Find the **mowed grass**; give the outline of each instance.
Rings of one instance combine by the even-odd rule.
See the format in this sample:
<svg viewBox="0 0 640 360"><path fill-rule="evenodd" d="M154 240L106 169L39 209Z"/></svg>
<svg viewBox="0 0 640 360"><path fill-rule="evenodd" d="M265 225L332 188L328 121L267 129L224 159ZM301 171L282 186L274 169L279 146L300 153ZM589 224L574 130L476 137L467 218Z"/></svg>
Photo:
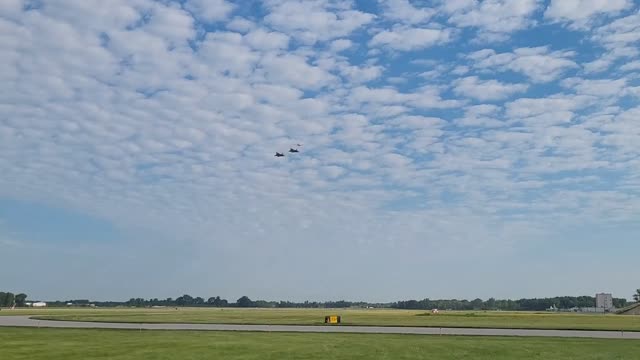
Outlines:
<svg viewBox="0 0 640 360"><path fill-rule="evenodd" d="M291 359L470 359L478 360L489 359L577 359L584 360L607 359L637 359L640 352L640 341L624 340L604 340L584 339L472 337L401 335L258 333L226 332L101 330L0 328L0 359L23 360L69 360L104 359L127 360L156 359L235 359L239 360L262 359L284 360Z"/></svg>
<svg viewBox="0 0 640 360"><path fill-rule="evenodd" d="M179 308L161 308L159 309L44 309L6 310L0 311L0 315L33 315L40 319L74 320L79 321L151 323L214 323L237 324L275 324L322 325L325 315L336 314L342 316L343 325L374 326L470 327L481 328L563 329L590 330L613 330L640 331L640 316L518 312L444 312L434 315L426 311L347 309L251 309Z"/></svg>

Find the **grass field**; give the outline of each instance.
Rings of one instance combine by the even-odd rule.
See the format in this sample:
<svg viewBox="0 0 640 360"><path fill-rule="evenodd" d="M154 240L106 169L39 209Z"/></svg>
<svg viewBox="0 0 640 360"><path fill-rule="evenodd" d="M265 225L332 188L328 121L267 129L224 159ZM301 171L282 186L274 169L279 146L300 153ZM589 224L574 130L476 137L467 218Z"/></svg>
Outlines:
<svg viewBox="0 0 640 360"><path fill-rule="evenodd" d="M38 318L46 319L113 322L182 323L268 324L322 325L325 314L341 314L344 325L414 326L437 327L515 328L538 329L614 330L640 331L640 316L634 316L512 312L442 312L436 316L424 311L392 310L297 309L230 309L195 308L163 309L44 309L6 310L0 311L0 315L33 315Z"/></svg>
<svg viewBox="0 0 640 360"><path fill-rule="evenodd" d="M640 352L640 341L579 339L478 337L391 335L260 333L165 331L41 329L0 328L0 359L15 360L67 360L104 359L127 360L158 359L235 359L239 360L262 359L394 359L541 359L585 360L606 359L637 359Z"/></svg>

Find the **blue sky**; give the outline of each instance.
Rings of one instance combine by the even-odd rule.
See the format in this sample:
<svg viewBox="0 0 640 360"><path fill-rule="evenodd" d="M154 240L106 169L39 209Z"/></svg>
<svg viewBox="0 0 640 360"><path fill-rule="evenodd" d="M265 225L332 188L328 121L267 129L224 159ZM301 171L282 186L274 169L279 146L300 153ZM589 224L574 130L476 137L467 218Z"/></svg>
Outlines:
<svg viewBox="0 0 640 360"><path fill-rule="evenodd" d="M631 275L637 272L640 196L640 3L629 0L523 0L389 1L273 0L258 1L196 0L31 1L6 0L0 4L0 175L0 255L2 288L28 292L34 298L125 299L131 297L174 297L187 292L193 295L305 300L343 299L385 301L409 298L521 297L593 294L604 290L628 298L639 285ZM276 159L274 155L302 142L301 152Z"/></svg>

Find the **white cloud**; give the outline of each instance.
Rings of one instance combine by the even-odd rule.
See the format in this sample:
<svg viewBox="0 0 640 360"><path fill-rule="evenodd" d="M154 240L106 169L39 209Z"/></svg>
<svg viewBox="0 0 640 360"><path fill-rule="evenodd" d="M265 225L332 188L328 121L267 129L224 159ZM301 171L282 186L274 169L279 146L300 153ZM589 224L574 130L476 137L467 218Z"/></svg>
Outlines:
<svg viewBox="0 0 640 360"><path fill-rule="evenodd" d="M599 58L591 62L584 64L584 68L585 72L590 73L599 73L604 71L608 69L617 61L622 58L632 58L636 56L640 53L637 48L630 46L623 47L614 48L607 52Z"/></svg>
<svg viewBox="0 0 640 360"><path fill-rule="evenodd" d="M479 29L481 38L485 40L491 41L495 40L499 41L508 38L509 34L528 27L534 22L531 18L534 12L538 9L541 2L538 0L485 0L483 1L456 1L449 4L449 1L444 2L443 10L451 12L449 23L462 27L475 27Z"/></svg>
<svg viewBox="0 0 640 360"><path fill-rule="evenodd" d="M179 44L195 37L194 20L190 14L177 6L160 6L155 6L148 22L144 27L152 34L164 39L170 40L173 44Z"/></svg>
<svg viewBox="0 0 640 360"><path fill-rule="evenodd" d="M200 47L198 55L207 63L207 67L202 69L204 76L207 71L216 71L220 74L228 71L237 76L247 76L252 73L255 66L260 58L259 54L243 43L242 35L234 32L217 32L213 33L208 33Z"/></svg>
<svg viewBox="0 0 640 360"><path fill-rule="evenodd" d="M441 97L441 90L434 87L426 86L409 93L411 97L410 105L420 108L429 109L442 109L453 108L461 105L461 102L456 100L446 100Z"/></svg>
<svg viewBox="0 0 640 360"><path fill-rule="evenodd" d="M525 75L535 82L542 83L553 81L570 69L579 67L571 58L576 54L570 51L550 51L548 47L536 47L534 48L520 48L508 53L495 53L495 51L490 49L484 49L473 53L469 55L470 59L475 61L473 65L475 68L484 69L491 71L505 71L509 70L521 73Z"/></svg>
<svg viewBox="0 0 640 360"><path fill-rule="evenodd" d="M241 33L246 33L255 28L257 25L253 22L244 18L239 17L235 17L237 18L234 18L226 24L226 28L233 31Z"/></svg>
<svg viewBox="0 0 640 360"><path fill-rule="evenodd" d="M393 88L384 88L372 89L365 87L359 87L354 89L351 93L351 99L352 99L358 102L377 102L386 104L393 103L400 103L406 101L409 97L409 95L400 93Z"/></svg>
<svg viewBox="0 0 640 360"><path fill-rule="evenodd" d="M192 13L197 18L202 21L211 22L221 21L227 19L234 7L234 6L225 0L188 0L184 5L186 9Z"/></svg>
<svg viewBox="0 0 640 360"><path fill-rule="evenodd" d="M636 86L634 87L627 87L624 92L623 94L625 95L634 96L638 98L640 98L640 86Z"/></svg>
<svg viewBox="0 0 640 360"><path fill-rule="evenodd" d="M634 14L618 19L610 23L597 28L593 33L592 40L600 43L606 47L612 49L629 46L634 44L640 41L640 10Z"/></svg>
<svg viewBox="0 0 640 360"><path fill-rule="evenodd" d="M416 130L425 129L440 129L446 125L446 121L440 118L434 117L428 117L422 116L412 115L410 116L404 116L398 117L390 121L390 123L398 127Z"/></svg>
<svg viewBox="0 0 640 360"><path fill-rule="evenodd" d="M620 70L625 71L633 71L640 70L640 60L636 60L625 64L620 67Z"/></svg>
<svg viewBox="0 0 640 360"><path fill-rule="evenodd" d="M269 54L264 56L260 62L261 69L257 71L264 73L264 77L269 81L281 84L287 84L304 89L318 89L327 85L334 80L334 76L320 68L308 64L305 58L295 55L289 54L278 56Z"/></svg>
<svg viewBox="0 0 640 360"><path fill-rule="evenodd" d="M280 49L287 49L289 42L289 37L283 34L276 32L269 32L262 29L257 29L250 32L243 37L253 49L265 50Z"/></svg>
<svg viewBox="0 0 640 360"><path fill-rule="evenodd" d="M566 87L574 89L577 94L596 96L600 98L604 98L618 95L622 93L625 88L627 83L625 79L598 79L598 80L574 78L570 78L563 81L562 84Z"/></svg>
<svg viewBox="0 0 640 360"><path fill-rule="evenodd" d="M422 23L428 20L437 13L434 8L428 8L416 7L408 0L379 0L379 2L383 7L383 13L386 18L408 24L415 24Z"/></svg>
<svg viewBox="0 0 640 360"><path fill-rule="evenodd" d="M511 124L519 124L527 128L549 129L558 126L562 129L562 126L567 126L574 119L576 114L570 111L550 109L542 113L528 117L511 119ZM553 136L545 139L548 143L544 143L543 145L548 146L555 145L555 139Z"/></svg>
<svg viewBox="0 0 640 360"><path fill-rule="evenodd" d="M483 101L499 100L507 98L517 93L525 92L528 88L528 85L524 84L509 84L494 80L481 80L476 76L471 76L469 77L461 78L454 82L454 92L457 94Z"/></svg>
<svg viewBox="0 0 640 360"><path fill-rule="evenodd" d="M157 9L167 8L163 4L152 2L145 0L134 0L130 1L122 0L114 0L108 3L84 1L78 2L68 2L60 3L61 6L42 6L36 12L22 13L20 20L24 21L39 14L45 15L45 17L38 17L38 23L43 22L59 22L83 27L86 31L98 31L123 30L128 26L136 26L143 18L142 12L148 16L152 16ZM170 8L181 14L182 10L175 6ZM37 4L36 1L31 4Z"/></svg>
<svg viewBox="0 0 640 360"><path fill-rule="evenodd" d="M637 125L637 120L640 115L640 107L635 107L622 112L617 115L602 125L601 129L604 133L602 141L606 145L614 147L614 151L619 154L620 157L624 158L629 156L633 157L637 152L638 136L640 136L640 132Z"/></svg>
<svg viewBox="0 0 640 360"><path fill-rule="evenodd" d="M451 74L456 75L463 75L469 72L469 70L470 70L468 66L461 65L457 65L451 72Z"/></svg>
<svg viewBox="0 0 640 360"><path fill-rule="evenodd" d="M473 8L478 6L478 2L475 0L450 0L446 1L442 1L441 8L444 12L449 13L454 13L462 11L468 11Z"/></svg>
<svg viewBox="0 0 640 360"><path fill-rule="evenodd" d="M465 108L465 113L463 117L455 120L455 123L459 126L474 127L497 128L507 126L504 121L499 120L499 116L501 112L501 108L498 105L482 104L480 105L475 105Z"/></svg>
<svg viewBox="0 0 640 360"><path fill-rule="evenodd" d="M22 0L7 0L0 3L0 17L13 18L20 14L24 5Z"/></svg>
<svg viewBox="0 0 640 360"><path fill-rule="evenodd" d="M506 104L506 114L508 118L517 117L529 117L538 116L553 111L572 111L576 110L594 100L593 98L588 96L577 96L557 95L543 98L521 98Z"/></svg>
<svg viewBox="0 0 640 360"><path fill-rule="evenodd" d="M483 105L477 105L471 106L465 109L465 113L468 115L493 115L497 114L500 110L500 106L485 104L481 104Z"/></svg>
<svg viewBox="0 0 640 360"><path fill-rule="evenodd" d="M439 64L431 64L431 69L427 71L420 73L419 76L425 79L430 80L436 80L440 78L445 77L450 70L451 66L445 63Z"/></svg>
<svg viewBox="0 0 640 360"><path fill-rule="evenodd" d="M603 14L615 14L632 6L632 1L628 0L551 0L549 7L545 11L544 16L553 20L562 22L567 21L573 22L573 26L579 27L583 27L587 25L590 18Z"/></svg>
<svg viewBox="0 0 640 360"><path fill-rule="evenodd" d="M320 169L320 172L324 173L328 178L333 179L334 179L346 173L345 169L341 167L333 165L329 165L331 166L325 166Z"/></svg>
<svg viewBox="0 0 640 360"><path fill-rule="evenodd" d="M411 160L404 156L397 154L387 154L382 156L382 163L383 165L388 167L399 168L408 166L411 162Z"/></svg>
<svg viewBox="0 0 640 360"><path fill-rule="evenodd" d="M336 52L340 52L345 50L348 49L353 46L353 42L351 40L345 39L339 39L332 41L330 47L331 51Z"/></svg>
<svg viewBox="0 0 640 360"><path fill-rule="evenodd" d="M409 51L421 49L449 42L452 38L452 31L448 29L405 28L398 28L400 29L387 30L380 32L373 37L369 43L369 46L385 46L395 50L404 51Z"/></svg>
<svg viewBox="0 0 640 360"><path fill-rule="evenodd" d="M253 86L254 90L254 94L258 99L265 100L271 103L282 105L289 104L296 101L302 97L303 91L292 87L272 84L256 84Z"/></svg>
<svg viewBox="0 0 640 360"><path fill-rule="evenodd" d="M436 109L451 108L459 105L461 102L454 100L445 100L441 98L440 93L438 89L425 87L409 93L402 93L393 88L371 88L360 86L353 89L349 95L349 100L354 107L358 107L364 104L387 105L403 105L415 107L423 109Z"/></svg>
<svg viewBox="0 0 640 360"><path fill-rule="evenodd" d="M351 66L345 66L340 68L340 72L345 76L353 83L362 83L370 81L379 78L382 74L384 69L380 66L367 66L363 67Z"/></svg>
<svg viewBox="0 0 640 360"><path fill-rule="evenodd" d="M281 1L267 1L267 6L271 12L265 18L265 22L277 29L310 44L320 41L324 41L346 36L374 19L374 15L352 9L343 9L336 11L329 11L327 2L315 0L310 1L292 0L283 0Z"/></svg>

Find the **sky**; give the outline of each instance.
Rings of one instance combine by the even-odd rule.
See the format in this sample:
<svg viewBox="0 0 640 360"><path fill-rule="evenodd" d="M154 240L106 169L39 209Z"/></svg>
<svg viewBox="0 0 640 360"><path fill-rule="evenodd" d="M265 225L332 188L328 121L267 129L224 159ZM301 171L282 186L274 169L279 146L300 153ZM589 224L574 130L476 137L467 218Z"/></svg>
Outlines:
<svg viewBox="0 0 640 360"><path fill-rule="evenodd" d="M221 296L233 300L245 294L253 299L391 301L415 298L512 298L611 293L629 299L636 288L640 232L640 6L639 0L449 0L445 1L223 0L4 0L0 2L0 226L0 287L41 299L125 300L131 297ZM301 143L299 154L286 152Z"/></svg>

